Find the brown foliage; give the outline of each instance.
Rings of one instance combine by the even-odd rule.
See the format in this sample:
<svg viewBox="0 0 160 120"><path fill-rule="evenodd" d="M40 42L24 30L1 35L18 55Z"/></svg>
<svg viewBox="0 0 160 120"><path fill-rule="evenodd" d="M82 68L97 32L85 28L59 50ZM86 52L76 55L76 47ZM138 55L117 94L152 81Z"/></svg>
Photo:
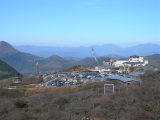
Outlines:
<svg viewBox="0 0 160 120"><path fill-rule="evenodd" d="M0 108L0 119L4 119L7 120L11 119L22 120L20 119L43 120L45 119L50 120L69 120L70 118L74 118L74 120L80 120L84 115L95 120L152 120L156 120L160 119L160 89L159 85L160 77L160 72L140 77L143 78L141 86L135 84L127 85L122 84L118 82L114 82L115 86L115 93L113 94L109 93L103 96L103 86L105 82L93 83L76 86L64 87L51 87L43 86L31 85L22 92L22 89L18 89L22 94L18 97L9 97L1 96L0 101L1 101ZM26 101L28 106L27 108L18 109L13 106L13 103L18 100ZM70 109L83 109L89 110L84 114L78 113L73 115Z"/></svg>

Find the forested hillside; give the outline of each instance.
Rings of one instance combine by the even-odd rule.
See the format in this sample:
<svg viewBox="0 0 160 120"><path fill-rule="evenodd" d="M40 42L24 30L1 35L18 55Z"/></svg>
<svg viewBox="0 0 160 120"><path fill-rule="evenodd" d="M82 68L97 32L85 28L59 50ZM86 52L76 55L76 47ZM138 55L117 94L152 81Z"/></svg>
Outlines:
<svg viewBox="0 0 160 120"><path fill-rule="evenodd" d="M156 54L148 56L147 56L144 58L149 60L149 64L159 68L160 70L160 54Z"/></svg>
<svg viewBox="0 0 160 120"><path fill-rule="evenodd" d="M80 61L79 60L79 64L84 65L97 66L98 64L95 60L95 58L93 57L87 57L85 58ZM109 57L98 57L97 59L100 65L104 64L103 63L103 61L110 59Z"/></svg>
<svg viewBox="0 0 160 120"><path fill-rule="evenodd" d="M11 77L20 76L21 76L20 73L19 73L9 65L3 61L1 59L0 62L0 80L3 79Z"/></svg>

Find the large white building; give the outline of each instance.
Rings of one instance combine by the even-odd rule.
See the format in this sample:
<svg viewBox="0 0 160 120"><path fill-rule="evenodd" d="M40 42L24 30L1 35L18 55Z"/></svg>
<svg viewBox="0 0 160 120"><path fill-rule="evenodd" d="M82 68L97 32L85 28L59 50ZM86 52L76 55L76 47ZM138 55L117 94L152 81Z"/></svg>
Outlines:
<svg viewBox="0 0 160 120"><path fill-rule="evenodd" d="M98 66L94 68L96 69L90 69L88 70L93 71L97 72L95 71L102 73L112 73L116 72L120 73L128 71L129 73L129 67L145 66L149 65L148 64L148 60L144 60L144 57L142 57L134 55L135 56L130 56L128 60L114 60L110 59L112 60L103 61L103 66ZM120 69L120 66L124 67L124 70Z"/></svg>
<svg viewBox="0 0 160 120"><path fill-rule="evenodd" d="M134 55L135 56L131 56L130 55L129 60L118 60L114 62L113 61L113 66L117 67L122 66L147 66L148 64L148 60L144 60L144 57L142 57Z"/></svg>

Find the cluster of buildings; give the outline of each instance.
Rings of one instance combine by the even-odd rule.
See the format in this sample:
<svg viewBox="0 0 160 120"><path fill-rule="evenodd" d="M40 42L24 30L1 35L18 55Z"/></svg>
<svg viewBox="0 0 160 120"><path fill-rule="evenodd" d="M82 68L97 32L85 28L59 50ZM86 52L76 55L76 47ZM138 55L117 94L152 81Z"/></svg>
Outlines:
<svg viewBox="0 0 160 120"><path fill-rule="evenodd" d="M139 81L135 79L140 75L149 74L143 69L147 68L149 67L149 63L148 60L145 60L144 57L134 55L129 57L128 60L115 60L111 59L106 61L103 61L103 65L95 67L94 69L87 69L92 72L86 73L58 73L58 74L53 76L53 74L50 79L49 76L45 77L44 80L45 84L42 85L53 86L67 86L83 84L96 81L102 81L106 80L109 81L116 80L120 81L124 83L130 84L132 82L137 82ZM134 72L137 70L130 70L134 68L135 69L142 69L144 70L138 70L138 72ZM56 80L59 78L61 80Z"/></svg>
<svg viewBox="0 0 160 120"><path fill-rule="evenodd" d="M114 73L112 72L121 73L129 73L130 71L130 67L139 67L148 66L148 60L144 60L144 57L133 55L135 56L130 56L128 60L114 60L112 59L107 61L103 61L103 65L102 66L98 66L94 68L96 69L88 69L91 71L96 71L102 73Z"/></svg>

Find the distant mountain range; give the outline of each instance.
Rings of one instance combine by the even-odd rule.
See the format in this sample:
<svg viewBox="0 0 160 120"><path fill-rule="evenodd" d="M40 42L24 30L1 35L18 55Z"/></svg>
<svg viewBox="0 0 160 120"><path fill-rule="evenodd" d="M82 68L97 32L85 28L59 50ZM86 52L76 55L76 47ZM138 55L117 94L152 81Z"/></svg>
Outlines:
<svg viewBox="0 0 160 120"><path fill-rule="evenodd" d="M40 66L41 72L52 71L56 71L74 64L74 61L71 62L71 60L67 60L55 55L45 58L40 57L27 53L21 52L17 50L12 46L8 43L4 41L0 41L0 59L4 61L11 66L24 75L35 75L36 73L36 63L39 62L40 64Z"/></svg>
<svg viewBox="0 0 160 120"><path fill-rule="evenodd" d="M58 71L66 68L73 65L80 64L88 65L88 64L92 65L96 65L96 61L95 63L94 58L90 58L93 60L89 62L89 63L84 60L89 59L87 58L81 61L77 61L66 59L63 58L56 55L54 55L44 58L33 55L29 53L19 52L21 51L16 50L13 46L8 43L4 41L0 41L0 59L4 61L21 73L24 75L36 75L36 63L39 62L39 66L40 70L41 73L45 73L49 72Z"/></svg>
<svg viewBox="0 0 160 120"><path fill-rule="evenodd" d="M22 46L13 46L18 50L27 53L32 53L30 54L36 55L42 57L47 57L53 55L57 55L64 58L70 57L68 58L74 58L74 60L77 60L82 59L86 57L93 57L93 55L91 49L91 48L95 48L94 49L96 53L97 57L105 56L109 57L110 55L126 57L133 55L145 56L155 54L160 54L160 45L154 44L150 44L150 43L148 44L142 44L131 47L123 48L120 47L112 44L107 44L100 46L97 45L88 47L56 47L38 46L30 46L26 45Z"/></svg>
<svg viewBox="0 0 160 120"><path fill-rule="evenodd" d="M18 50L8 43L4 41L0 41L0 59L4 61L15 69L22 74L26 76L36 75L36 64L38 61L40 70L41 73L45 73L50 72L57 71L68 68L69 66L76 65L84 65L97 66L97 65L89 47L88 48L86 47L80 47L79 50L82 49L79 52L77 48L69 48L71 50L75 52L77 56L73 57L69 57L63 58L57 55L52 55L48 57L41 57L34 55L33 55L28 52L26 53L19 50ZM160 60L160 54L156 54L157 55L146 56L147 59L149 59L151 64L154 65L155 65L160 68L159 62ZM113 54L104 55L101 52L101 56L103 55L103 57L98 57L100 63L101 65L104 60L108 60L110 58L116 57L116 59L121 58L123 58L121 56ZM95 46L93 47L96 49L98 49L98 54L100 51L100 49L105 51L106 49L104 48L109 45L105 45L102 48L99 46L98 45L99 49ZM155 52L157 47L157 53L158 53L159 48L158 50L157 45L149 44L148 45L148 49L145 50L148 51L150 45L153 46L155 46ZM131 50L132 48L132 55L135 54L134 51L138 51L138 48L139 49L143 49L139 46L136 50L133 50L133 47L129 49ZM114 47L114 45L110 45L108 46L112 46L110 49L114 50L114 48L117 49L119 49L119 47ZM81 58L83 56L89 55L89 58L88 56L82 59L77 55L81 54ZM33 50L30 48L28 48L28 51ZM86 54L83 49L83 48L86 50ZM127 53L127 51L126 50L123 54ZM69 51L68 48L67 49L66 47L66 51ZM63 51L65 51L65 48L63 48ZM65 54L62 56L65 57ZM106 48L108 49L110 48L109 47ZM139 51L140 52L142 53L142 51ZM84 51L85 55L83 53ZM58 47L57 50L59 49ZM87 51L88 49L88 53Z"/></svg>

